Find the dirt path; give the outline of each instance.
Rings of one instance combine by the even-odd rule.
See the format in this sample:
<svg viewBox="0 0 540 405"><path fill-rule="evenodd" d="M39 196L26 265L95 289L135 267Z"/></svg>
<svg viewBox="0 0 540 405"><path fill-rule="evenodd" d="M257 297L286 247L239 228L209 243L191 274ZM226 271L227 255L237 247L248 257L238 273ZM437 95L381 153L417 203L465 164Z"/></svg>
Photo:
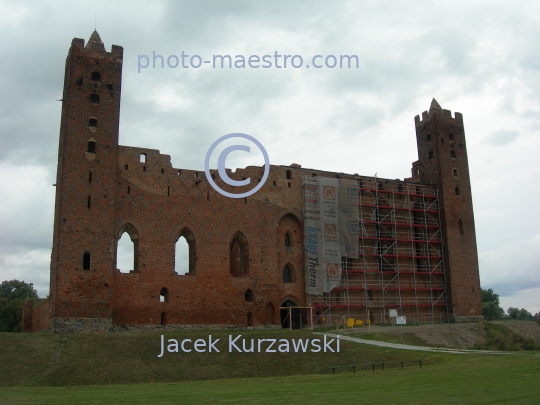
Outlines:
<svg viewBox="0 0 540 405"><path fill-rule="evenodd" d="M404 350L408 350L423 351L444 353L457 354L479 353L482 354L516 354L513 352L494 351L476 350L464 350L454 349L440 348L421 346L415 346L370 340L352 337L344 335L339 335L340 339L354 342L359 343ZM338 335L330 333L317 333L315 334L323 334L336 339Z"/></svg>

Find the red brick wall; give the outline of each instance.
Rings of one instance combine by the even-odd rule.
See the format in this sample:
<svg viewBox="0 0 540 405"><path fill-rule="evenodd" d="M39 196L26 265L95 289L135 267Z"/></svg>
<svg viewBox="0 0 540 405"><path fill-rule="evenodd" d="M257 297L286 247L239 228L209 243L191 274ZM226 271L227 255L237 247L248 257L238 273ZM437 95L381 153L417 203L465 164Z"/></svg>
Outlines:
<svg viewBox="0 0 540 405"><path fill-rule="evenodd" d="M62 110L57 179L57 187L51 268L51 317L111 318L114 259L112 249L114 245L113 231L115 224L115 185L116 176L122 59L122 47L113 46L111 52L106 52L102 43L94 35L85 47L82 39L74 39L67 58ZM90 270L83 270L83 256L85 252L91 253ZM89 142L95 142L96 153L89 153ZM97 119L97 127L90 126L90 119ZM93 71L100 74L99 80L92 77ZM99 96L99 103L93 102L92 96Z"/></svg>
<svg viewBox="0 0 540 405"><path fill-rule="evenodd" d="M24 302L22 317L22 332L35 332L44 330L49 328L50 299L48 298L36 304L36 300L28 300Z"/></svg>
<svg viewBox="0 0 540 405"><path fill-rule="evenodd" d="M417 115L415 121L419 159L417 166L419 179L423 182L436 184L441 202L441 216L443 233L445 261L447 272L450 303L449 312L456 318L477 317L481 316L481 294L472 198L466 145L462 115L458 112L453 119L450 111L435 107L424 113L421 121ZM460 219L463 225L460 230ZM459 187L459 195L455 189ZM430 152L434 153L430 159Z"/></svg>
<svg viewBox="0 0 540 405"><path fill-rule="evenodd" d="M171 168L169 157L154 150L121 146L119 155L117 199L118 203L115 237L119 240L124 224L131 224L137 233L137 269L130 273L115 272L114 289L113 320L115 324L160 324L161 314L165 311L167 324L217 324L247 326L247 314L251 312L254 326L268 323L271 317L273 323L279 323L278 308L287 297L292 297L301 305L305 305L303 270L303 235L301 223L301 180L299 175L289 181L285 179L287 169L273 166L268 180L259 193L245 199L232 199L219 194L206 182L204 173L188 170ZM188 228L193 235L196 255L194 274L179 275L174 272L175 244L183 228ZM233 238L238 232L242 234L248 249L248 275L234 276L231 272L231 249ZM231 178L251 177L255 181L262 176L262 168L239 169ZM287 263L294 269L294 283L283 283L282 271ZM166 287L169 293L169 302L159 302L159 291ZM253 302L245 302L246 289L252 289L254 297ZM290 233L292 247L286 249L284 239L286 231ZM146 153L146 163L140 163L140 153ZM288 187L289 182L295 182L295 187Z"/></svg>
<svg viewBox="0 0 540 405"><path fill-rule="evenodd" d="M33 309L34 301L32 300L27 300L26 302L25 300L22 310L22 321L21 326L22 332L33 332Z"/></svg>
<svg viewBox="0 0 540 405"><path fill-rule="evenodd" d="M33 309L33 327L32 331L41 331L49 328L50 312L50 303L48 298L42 302Z"/></svg>
<svg viewBox="0 0 540 405"><path fill-rule="evenodd" d="M283 166L272 166L268 179L259 192L247 198L235 199L222 196L209 185L204 172L173 168L170 157L152 149L118 146L118 134L122 61L122 48L114 46L109 53L94 34L85 48L83 40L74 39L67 59L60 138L51 275L50 318L111 319L115 325L212 324L246 326L250 314L253 326L280 322L279 306L287 299L292 299L300 306L306 306L302 213L303 205L301 176L314 174L337 177L341 174ZM418 171L413 177L427 183L433 181L444 201L442 205L444 247L454 316L478 315L480 294L470 186L462 120L458 113L454 120L446 110L425 115L423 121L416 120L419 156ZM117 241L127 231L135 245L134 269L127 274L116 270ZM175 273L175 245L181 235L190 240L190 272L184 276ZM251 186L233 188L215 180L224 190L237 193L251 189L263 176L263 167L248 167L229 174L233 179L251 178ZM239 254L244 262L241 271L231 271L231 249L236 235L242 246L241 252L232 253L234 264ZM283 269L287 265L292 269L293 283L283 283ZM84 252L91 253L90 269L83 269ZM45 306L41 306L38 318L41 327L45 319ZM168 293L166 302L160 302L160 292L165 287ZM88 141L96 142L96 153L88 152ZM451 131L456 140L441 144ZM285 233L291 235L291 247L285 246ZM459 196L452 195L455 185L462 191ZM249 288L254 298L246 301L245 296ZM90 118L98 120L95 128L89 125ZM456 151L456 158L447 157L450 150ZM99 95L99 103L92 102L92 95ZM463 221L463 235L458 226L459 218ZM427 133L432 133L432 141L424 141ZM99 80L91 76L94 71L100 74ZM434 159L428 159L429 150L434 152ZM460 173L453 177L454 167Z"/></svg>

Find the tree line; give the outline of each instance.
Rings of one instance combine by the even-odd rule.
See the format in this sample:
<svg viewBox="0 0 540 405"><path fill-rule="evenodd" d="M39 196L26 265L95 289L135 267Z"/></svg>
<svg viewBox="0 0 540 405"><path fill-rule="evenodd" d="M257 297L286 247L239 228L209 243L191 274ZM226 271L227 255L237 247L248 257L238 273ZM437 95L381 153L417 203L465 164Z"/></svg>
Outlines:
<svg viewBox="0 0 540 405"><path fill-rule="evenodd" d="M540 324L540 311L533 315L530 312L523 308L519 309L520 308L509 307L505 313L504 309L500 306L499 294L495 294L492 288L486 290L482 289L481 293L482 307L482 314L487 321L508 319L521 320L527 320L534 321Z"/></svg>

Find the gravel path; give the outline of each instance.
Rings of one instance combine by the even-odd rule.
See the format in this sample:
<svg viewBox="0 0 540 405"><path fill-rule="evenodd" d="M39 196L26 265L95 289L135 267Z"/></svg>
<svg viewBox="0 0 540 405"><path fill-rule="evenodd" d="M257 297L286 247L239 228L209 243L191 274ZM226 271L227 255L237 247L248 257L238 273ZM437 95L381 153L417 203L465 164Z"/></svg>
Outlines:
<svg viewBox="0 0 540 405"><path fill-rule="evenodd" d="M440 348L421 346L415 346L400 344L369 340L351 337L344 335L339 335L340 340L344 340L358 343L404 350L410 350L434 352L457 354L479 353L484 354L516 354L511 352L494 351L474 350L462 349ZM315 332L315 334L325 334L330 337L337 338L338 335L329 333L325 333Z"/></svg>

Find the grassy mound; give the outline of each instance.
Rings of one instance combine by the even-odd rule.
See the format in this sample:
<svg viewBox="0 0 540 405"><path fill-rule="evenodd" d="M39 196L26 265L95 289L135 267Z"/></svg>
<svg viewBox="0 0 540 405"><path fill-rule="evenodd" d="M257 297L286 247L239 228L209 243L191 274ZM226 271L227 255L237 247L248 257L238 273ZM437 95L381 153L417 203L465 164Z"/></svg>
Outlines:
<svg viewBox="0 0 540 405"><path fill-rule="evenodd" d="M141 333L93 334L60 335L47 333L24 334L0 333L0 386L63 386L97 384L114 384L168 382L195 380L284 376L310 374L331 373L331 366L388 361L423 360L423 365L435 364L452 360L442 355L429 353L388 349L342 341L340 353L242 353L223 351L219 353L167 353L161 358L157 357L160 352L162 331L152 331ZM223 342L231 335L241 334L246 339L273 338L277 339L322 338L307 331L208 331L168 331L164 333L165 339L208 339L209 334Z"/></svg>
<svg viewBox="0 0 540 405"><path fill-rule="evenodd" d="M474 348L481 350L500 350L507 351L530 350L540 350L540 344L530 337L525 337L513 331L505 325L490 323L484 323L484 327L487 333L486 338L479 341Z"/></svg>

